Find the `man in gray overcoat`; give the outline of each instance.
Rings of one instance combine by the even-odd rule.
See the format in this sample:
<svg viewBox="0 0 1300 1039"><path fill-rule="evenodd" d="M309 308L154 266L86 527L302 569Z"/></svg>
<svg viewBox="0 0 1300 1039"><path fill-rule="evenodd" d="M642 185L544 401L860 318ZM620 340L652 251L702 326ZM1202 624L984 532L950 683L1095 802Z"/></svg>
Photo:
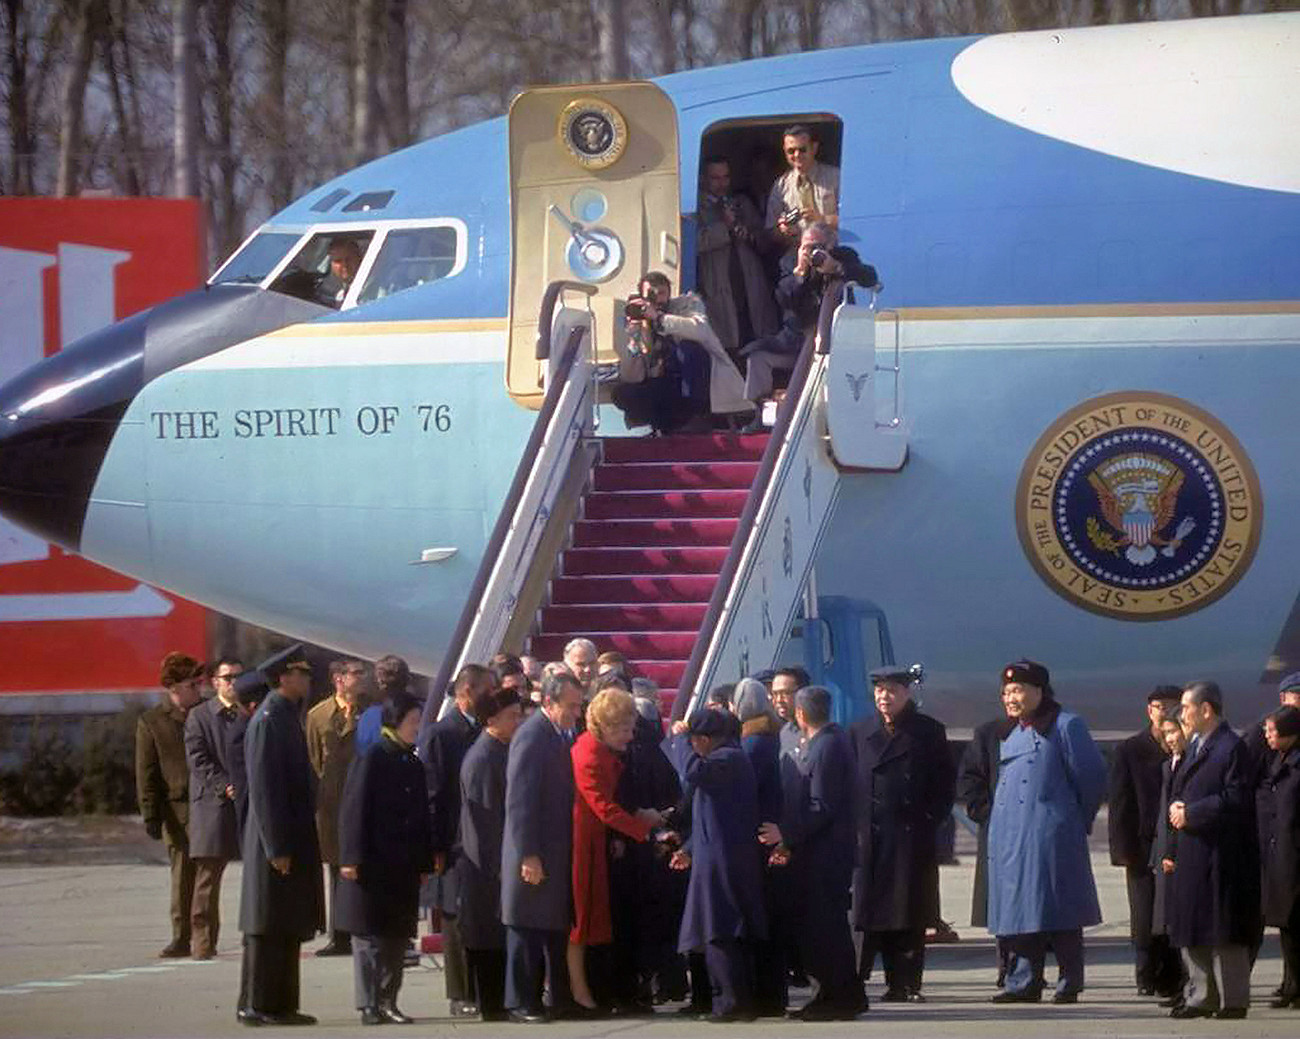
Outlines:
<svg viewBox="0 0 1300 1039"><path fill-rule="evenodd" d="M1019 659L1002 671L1004 705L1009 715L1000 744L998 778L990 820L988 845L989 887L988 926L991 933L1007 940L1010 960L1004 991L992 998L997 1003L1038 1002L1044 986L1043 971L1047 947L1052 947L1062 972L1052 1002L1075 1003L1084 984L1082 927L1101 923L1101 913L1088 850L1088 835L1106 788L1106 766L1082 718L1062 710L1055 700L1047 668L1033 661Z"/></svg>
<svg viewBox="0 0 1300 1039"><path fill-rule="evenodd" d="M706 303L709 321L725 349L734 355L739 348L759 337L775 334L779 324L774 294L774 285L767 275L756 247L763 237L762 222L756 207L748 197L733 192L730 162L724 155L705 159L699 201L697 253L698 274L697 283Z"/></svg>
<svg viewBox="0 0 1300 1039"><path fill-rule="evenodd" d="M249 807L244 836L240 926L244 934L244 967L249 1005L237 1013L244 1024L290 1025L315 1023L315 1018L299 1012L299 947L324 928L324 901L320 857L315 818L315 778L310 765L299 709L310 690L310 667L299 644L264 662L260 669L274 687L248 725L245 738Z"/></svg>
<svg viewBox="0 0 1300 1039"><path fill-rule="evenodd" d="M568 934L572 923L572 847L574 782L570 751L573 730L581 710L583 687L571 673L563 672L549 675L542 684L542 706L516 732L508 754L505 820L502 850L501 881L502 922L506 925L506 1006L509 1019L518 1023L539 1023L548 1019L542 1001L543 976L549 978L552 1011L571 1006L566 958Z"/></svg>
<svg viewBox="0 0 1300 1039"><path fill-rule="evenodd" d="M212 670L212 681L217 695L191 711L185 722L185 750L189 773L189 843L195 874L191 916L192 950L195 959L209 959L215 956L219 937L221 880L227 863L240 855L235 802L236 793L229 760L231 731L239 716L238 704L232 681L242 673L242 663L230 658L221 658Z"/></svg>

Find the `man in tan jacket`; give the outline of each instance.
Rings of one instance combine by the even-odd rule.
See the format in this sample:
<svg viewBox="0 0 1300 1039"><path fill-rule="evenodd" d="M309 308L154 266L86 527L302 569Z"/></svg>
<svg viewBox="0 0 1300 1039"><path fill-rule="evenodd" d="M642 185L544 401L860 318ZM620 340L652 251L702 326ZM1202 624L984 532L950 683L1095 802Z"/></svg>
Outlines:
<svg viewBox="0 0 1300 1039"><path fill-rule="evenodd" d="M136 777L138 801L145 828L151 838L164 840L170 859L172 940L159 954L165 958L187 957L191 952L191 920L195 873L188 842L189 776L184 739L186 716L200 701L199 685L204 669L197 659L175 651L162 661L160 681L167 693L163 702L141 714L136 731Z"/></svg>
<svg viewBox="0 0 1300 1039"><path fill-rule="evenodd" d="M335 897L339 874L338 815L345 778L354 755L357 721L363 708L369 673L367 666L360 660L338 660L329 664L333 694L313 707L307 714L306 733L309 759L318 780L316 820L322 860L329 869L329 920L330 940L316 954L320 956L351 955L350 936L334 928Z"/></svg>

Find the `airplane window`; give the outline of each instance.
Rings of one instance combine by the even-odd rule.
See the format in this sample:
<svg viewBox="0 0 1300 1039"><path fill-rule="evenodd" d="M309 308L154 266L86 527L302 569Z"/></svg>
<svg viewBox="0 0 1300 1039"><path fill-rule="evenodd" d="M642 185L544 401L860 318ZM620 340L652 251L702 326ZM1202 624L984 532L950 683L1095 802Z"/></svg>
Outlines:
<svg viewBox="0 0 1300 1039"><path fill-rule="evenodd" d="M395 192L390 190L360 194L343 208L343 212L368 212L385 208L394 196Z"/></svg>
<svg viewBox="0 0 1300 1039"><path fill-rule="evenodd" d="M223 266L213 283L254 284L260 283L275 267L298 240L300 236L295 233L263 232L253 238Z"/></svg>
<svg viewBox="0 0 1300 1039"><path fill-rule="evenodd" d="M452 226L391 230L384 241L368 278L358 298L359 303L369 302L446 276L454 267L457 250L457 231Z"/></svg>
<svg viewBox="0 0 1300 1039"><path fill-rule="evenodd" d="M358 228L314 234L289 264L270 286L271 290L337 309L341 306L348 289L360 266L374 233L372 230Z"/></svg>
<svg viewBox="0 0 1300 1039"><path fill-rule="evenodd" d="M344 198L350 193L347 189L335 189L314 204L311 208L313 212L326 212Z"/></svg>

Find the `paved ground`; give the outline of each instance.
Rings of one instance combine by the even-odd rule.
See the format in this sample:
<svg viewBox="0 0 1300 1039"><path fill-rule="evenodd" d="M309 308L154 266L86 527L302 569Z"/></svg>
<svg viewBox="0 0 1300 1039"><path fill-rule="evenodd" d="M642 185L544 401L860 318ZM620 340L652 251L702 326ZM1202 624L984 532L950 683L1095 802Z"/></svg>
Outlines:
<svg viewBox="0 0 1300 1039"><path fill-rule="evenodd" d="M160 864L68 866L9 866L0 868L0 1036L233 1036L246 1034L233 1020L239 966L237 930L238 865L231 867L222 906L228 923L216 961L157 961L156 952L166 940L167 873ZM930 1002L923 1006L875 1007L855 1024L811 1025L777 1022L727 1027L732 1032L783 1036L862 1035L931 1037L959 1027L965 1037L1003 1037L1011 1027L1020 1035L1107 1037L1177 1036L1201 1032L1226 1036L1295 1036L1300 1034L1300 1012L1267 1010L1268 993L1281 979L1275 935L1270 935L1254 977L1254 1005L1246 1022L1174 1022L1150 1002L1133 995L1121 875L1097 852L1094 860L1107 923L1088 934L1089 987L1078 1007L1022 1006L996 1012L986 1002L992 991L991 947L985 935L961 928L962 943L933 949L925 985ZM317 1015L326 1034L349 1035L361 1031L351 1004L351 960L306 958L302 970L304 1009ZM486 1036L519 1028L455 1023L448 1019L441 972L427 959L423 967L408 971L400 1005L421 1020L417 1026L399 1031L418 1036ZM676 1019L667 1009L653 1020L550 1025L539 1032L552 1037L686 1037L714 1028ZM962 865L943 869L944 915L959 922L966 920L972 871L966 854Z"/></svg>

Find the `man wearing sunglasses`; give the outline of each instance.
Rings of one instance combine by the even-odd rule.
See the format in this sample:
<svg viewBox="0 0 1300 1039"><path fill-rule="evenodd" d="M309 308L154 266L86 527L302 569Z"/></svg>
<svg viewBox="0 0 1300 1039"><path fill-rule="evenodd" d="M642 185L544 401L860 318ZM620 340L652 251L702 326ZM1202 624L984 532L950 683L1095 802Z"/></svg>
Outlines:
<svg viewBox="0 0 1300 1039"><path fill-rule="evenodd" d="M824 223L833 229L838 227L839 211L840 169L817 161L818 143L807 125L797 124L787 128L783 134L783 152L790 169L773 184L767 204L767 225L776 240L787 249L798 242L801 232L813 223Z"/></svg>

